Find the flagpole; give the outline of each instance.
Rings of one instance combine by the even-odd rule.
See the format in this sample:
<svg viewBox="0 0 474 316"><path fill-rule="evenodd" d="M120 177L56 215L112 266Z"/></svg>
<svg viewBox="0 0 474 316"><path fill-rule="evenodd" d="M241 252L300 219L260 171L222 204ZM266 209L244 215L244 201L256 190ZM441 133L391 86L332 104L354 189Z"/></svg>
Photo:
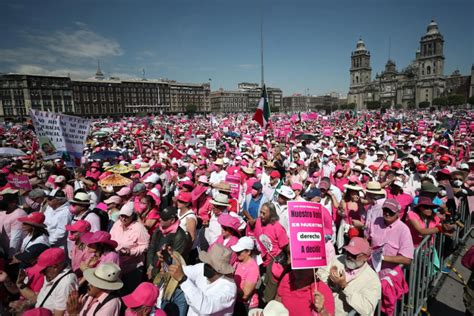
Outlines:
<svg viewBox="0 0 474 316"><path fill-rule="evenodd" d="M261 48L260 56L261 58L261 85L263 89L264 83L264 62L263 43L263 19L264 9L263 0L261 0L261 11L260 22Z"/></svg>

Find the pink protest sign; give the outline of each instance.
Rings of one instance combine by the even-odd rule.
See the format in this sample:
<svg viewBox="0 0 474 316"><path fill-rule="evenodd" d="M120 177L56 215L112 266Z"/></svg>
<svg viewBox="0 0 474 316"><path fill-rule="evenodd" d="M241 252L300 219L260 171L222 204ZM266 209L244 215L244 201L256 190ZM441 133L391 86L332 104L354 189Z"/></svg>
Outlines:
<svg viewBox="0 0 474 316"><path fill-rule="evenodd" d="M228 182L231 186L231 197L237 199L239 198L240 186L240 176L231 175L227 175L226 178L226 182Z"/></svg>
<svg viewBox="0 0 474 316"><path fill-rule="evenodd" d="M13 186L18 189L22 189L23 190L28 191L32 190L32 187L29 181L29 180L28 176L18 175L16 176L12 175L8 177L8 182Z"/></svg>
<svg viewBox="0 0 474 316"><path fill-rule="evenodd" d="M314 202L310 202L288 201L289 223L290 244L291 254L291 264L293 269L303 269L321 267L327 265L326 256L321 205Z"/></svg>

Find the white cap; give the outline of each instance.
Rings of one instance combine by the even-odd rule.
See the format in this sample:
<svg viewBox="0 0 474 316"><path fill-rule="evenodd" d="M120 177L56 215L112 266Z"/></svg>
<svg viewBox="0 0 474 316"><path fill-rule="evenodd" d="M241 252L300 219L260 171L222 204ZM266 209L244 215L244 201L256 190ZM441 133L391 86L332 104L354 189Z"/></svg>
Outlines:
<svg viewBox="0 0 474 316"><path fill-rule="evenodd" d="M253 250L255 245L254 241L251 237L247 236L243 236L245 237L241 237L235 245L231 246L231 249L235 252L239 252L245 250Z"/></svg>
<svg viewBox="0 0 474 316"><path fill-rule="evenodd" d="M134 206L133 202L128 202L122 206L120 210L119 215L123 215L130 216L134 213Z"/></svg>
<svg viewBox="0 0 474 316"><path fill-rule="evenodd" d="M469 165L465 163L462 163L460 164L458 169L461 170L468 169L469 171Z"/></svg>
<svg viewBox="0 0 474 316"><path fill-rule="evenodd" d="M290 187L284 185L277 189L276 188L276 192L281 195L289 199L291 199L295 198L296 194L294 192Z"/></svg>
<svg viewBox="0 0 474 316"><path fill-rule="evenodd" d="M399 181L394 181L393 184L401 188L403 188L403 182Z"/></svg>
<svg viewBox="0 0 474 316"><path fill-rule="evenodd" d="M297 167L296 163L292 162L289 166L290 169L296 169Z"/></svg>
<svg viewBox="0 0 474 316"><path fill-rule="evenodd" d="M158 182L159 178L159 176L155 173L151 173L153 174L150 174L147 178L142 181L145 183L152 183L154 184Z"/></svg>

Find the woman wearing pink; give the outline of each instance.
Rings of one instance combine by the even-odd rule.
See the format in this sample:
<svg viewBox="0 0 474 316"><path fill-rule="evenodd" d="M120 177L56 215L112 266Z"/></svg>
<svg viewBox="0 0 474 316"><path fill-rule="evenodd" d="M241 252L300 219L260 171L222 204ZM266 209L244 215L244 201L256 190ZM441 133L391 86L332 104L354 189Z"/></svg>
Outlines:
<svg viewBox="0 0 474 316"><path fill-rule="evenodd" d="M81 241L88 247L86 251L92 254L92 257L89 261L85 262L81 265L81 269L84 270L88 268L93 268L103 263L114 263L118 265L120 262L118 253L115 250L118 244L115 240L111 240L111 236L109 233L102 231L97 231L93 233L86 233L81 237Z"/></svg>
<svg viewBox="0 0 474 316"><path fill-rule="evenodd" d="M414 247L416 247L423 241L424 237L428 235L432 235L436 234L440 232L447 234L454 229L453 225L447 224L441 224L439 217L432 211L439 206L434 204L430 198L425 196L419 197L418 202L413 211L409 211L407 215L407 224L410 229L413 241Z"/></svg>
<svg viewBox="0 0 474 316"><path fill-rule="evenodd" d="M209 249L211 249L215 244L219 244L231 249L231 246L236 245L239 239L240 234L239 231L240 222L237 217L232 216L227 213L222 213L218 218L218 222L222 228L222 232L221 234L214 243L210 245ZM237 259L237 254L233 252L230 264L234 264Z"/></svg>

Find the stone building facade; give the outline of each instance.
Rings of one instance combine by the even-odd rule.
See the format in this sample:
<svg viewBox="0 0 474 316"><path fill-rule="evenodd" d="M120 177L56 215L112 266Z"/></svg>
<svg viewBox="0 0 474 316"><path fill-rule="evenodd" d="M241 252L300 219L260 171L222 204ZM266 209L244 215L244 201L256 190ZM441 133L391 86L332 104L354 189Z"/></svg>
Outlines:
<svg viewBox="0 0 474 316"><path fill-rule="evenodd" d="M458 80L460 74L455 73L451 76L444 76L444 37L440 32L436 22L431 21L427 28L427 32L420 38L420 45L413 62L401 71L397 70L395 62L389 59L383 71L372 79L372 70L370 62L371 55L361 38L357 43L356 48L351 55L350 84L347 102L356 104L358 109L365 109L369 101L378 101L382 104L392 106L399 104L406 108L415 108L422 102L432 103L433 99L443 96L459 88L451 85L462 84L464 80ZM446 87L451 84L449 91ZM471 82L471 76L467 76Z"/></svg>

